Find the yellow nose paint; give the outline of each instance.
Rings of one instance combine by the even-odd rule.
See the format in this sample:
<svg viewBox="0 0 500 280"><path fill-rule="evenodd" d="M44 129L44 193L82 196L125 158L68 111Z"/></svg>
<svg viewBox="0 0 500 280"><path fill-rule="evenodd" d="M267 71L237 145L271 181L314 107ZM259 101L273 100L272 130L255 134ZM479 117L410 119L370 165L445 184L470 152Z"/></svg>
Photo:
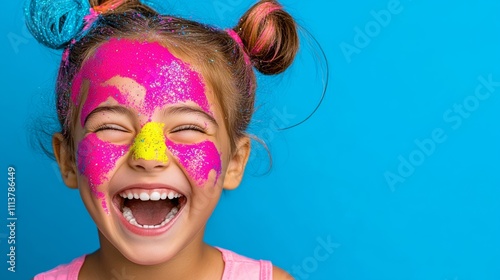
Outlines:
<svg viewBox="0 0 500 280"><path fill-rule="evenodd" d="M136 136L132 147L134 159L156 160L163 163L167 163L168 159L166 152L167 150L165 142L165 138L163 130L164 124L155 122L147 122L143 127L138 135Z"/></svg>

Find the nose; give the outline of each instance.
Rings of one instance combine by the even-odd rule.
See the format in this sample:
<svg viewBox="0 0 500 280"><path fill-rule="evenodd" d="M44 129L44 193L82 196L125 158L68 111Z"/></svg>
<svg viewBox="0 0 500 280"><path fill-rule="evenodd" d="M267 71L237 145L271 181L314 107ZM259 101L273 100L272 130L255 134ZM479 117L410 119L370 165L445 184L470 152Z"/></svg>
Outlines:
<svg viewBox="0 0 500 280"><path fill-rule="evenodd" d="M133 159L133 157L132 156L131 165L133 169L140 171L144 171L151 172L164 170L168 165L168 161L166 162L162 162L154 160L138 159Z"/></svg>
<svg viewBox="0 0 500 280"><path fill-rule="evenodd" d="M142 128L135 138L131 150L130 163L131 167L137 170L146 171L163 170L168 166L169 160L167 156L167 148L165 142L164 129L164 123L148 122Z"/></svg>

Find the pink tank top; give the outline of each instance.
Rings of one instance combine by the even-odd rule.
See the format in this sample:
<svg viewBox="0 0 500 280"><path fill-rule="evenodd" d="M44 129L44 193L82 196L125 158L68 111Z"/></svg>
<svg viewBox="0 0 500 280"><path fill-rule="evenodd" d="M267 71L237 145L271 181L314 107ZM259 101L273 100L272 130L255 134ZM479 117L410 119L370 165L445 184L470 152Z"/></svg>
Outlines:
<svg viewBox="0 0 500 280"><path fill-rule="evenodd" d="M262 260L254 260L237 254L231 251L216 247L222 254L225 265L223 273L222 280L272 280L272 273L273 267L271 262ZM85 260L85 255L84 255L75 259L69 264L60 265L49 271L39 274L34 277L34 280L77 280L79 272Z"/></svg>

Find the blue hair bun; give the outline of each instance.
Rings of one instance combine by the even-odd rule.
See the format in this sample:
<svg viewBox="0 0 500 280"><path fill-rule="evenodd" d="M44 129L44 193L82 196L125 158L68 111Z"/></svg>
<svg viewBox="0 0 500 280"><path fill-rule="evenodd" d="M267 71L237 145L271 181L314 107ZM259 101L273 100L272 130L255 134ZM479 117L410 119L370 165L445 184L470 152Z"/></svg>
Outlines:
<svg viewBox="0 0 500 280"><path fill-rule="evenodd" d="M88 0L27 0L25 8L25 15L27 28L39 42L48 47L54 49L62 49L83 29L84 23L84 17L90 13L90 5Z"/></svg>

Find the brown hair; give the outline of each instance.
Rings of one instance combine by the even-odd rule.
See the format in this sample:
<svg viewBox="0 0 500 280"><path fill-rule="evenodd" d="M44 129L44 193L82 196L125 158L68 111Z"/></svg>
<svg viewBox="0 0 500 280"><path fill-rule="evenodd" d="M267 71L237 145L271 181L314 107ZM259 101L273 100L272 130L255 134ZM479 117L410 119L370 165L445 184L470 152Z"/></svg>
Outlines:
<svg viewBox="0 0 500 280"><path fill-rule="evenodd" d="M67 47L67 58L63 59L59 71L56 90L58 117L66 143L72 148L72 128L76 112L69 99L72 81L84 62L97 48L111 37L140 39L160 42L176 55L181 57L198 69L214 94L224 114L232 151L238 138L244 136L254 111L256 81L252 66L263 74L271 75L281 73L292 63L298 48L298 37L295 22L279 3L273 0L261 0L249 9L233 29L241 37L242 46L226 31L186 19L159 14L151 8L136 0L126 1L118 7L101 15L82 38ZM90 0L91 7L105 4L110 1Z"/></svg>

